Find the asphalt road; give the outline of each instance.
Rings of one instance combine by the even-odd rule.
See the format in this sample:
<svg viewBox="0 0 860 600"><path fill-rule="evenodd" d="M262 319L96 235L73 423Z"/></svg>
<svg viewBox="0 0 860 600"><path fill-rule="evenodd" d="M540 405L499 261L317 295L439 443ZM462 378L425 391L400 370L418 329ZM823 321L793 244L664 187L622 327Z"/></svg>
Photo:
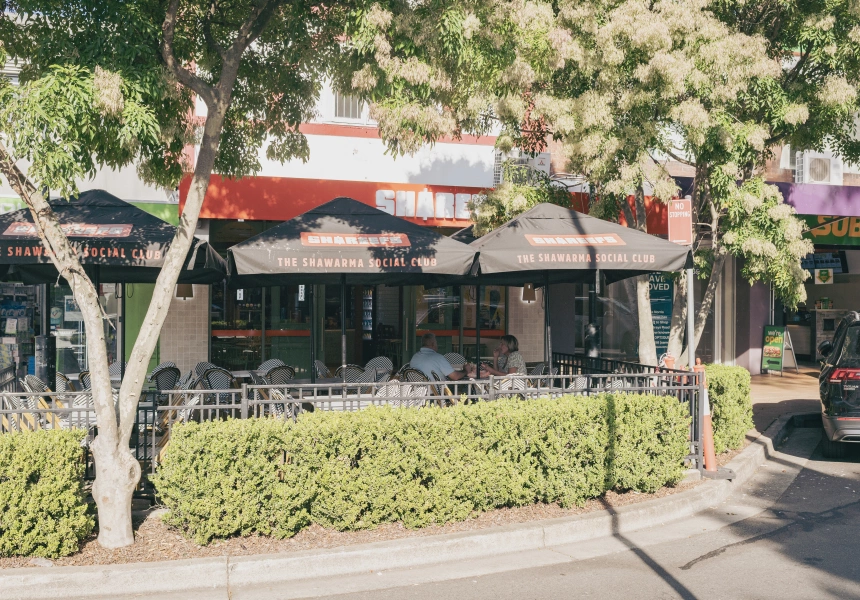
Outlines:
<svg viewBox="0 0 860 600"><path fill-rule="evenodd" d="M566 547L422 569L384 572L329 580L291 591L290 597L326 597L340 600L469 599L506 600L580 598L860 598L860 449L845 461L825 461L817 448L821 429L795 429L774 457L764 465L748 483L725 502L706 512L667 526Z"/></svg>

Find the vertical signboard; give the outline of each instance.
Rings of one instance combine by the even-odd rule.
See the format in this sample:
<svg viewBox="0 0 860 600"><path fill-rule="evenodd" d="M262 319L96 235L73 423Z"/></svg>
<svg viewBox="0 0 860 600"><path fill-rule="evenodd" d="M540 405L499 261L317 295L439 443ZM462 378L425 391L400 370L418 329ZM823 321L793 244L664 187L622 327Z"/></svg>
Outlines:
<svg viewBox="0 0 860 600"><path fill-rule="evenodd" d="M783 371L783 361L785 342L785 326L780 326L766 325L764 329L762 351L762 358L761 367L762 371L768 370Z"/></svg>
<svg viewBox="0 0 860 600"><path fill-rule="evenodd" d="M650 274L649 279L651 309L656 351L658 357L667 351L671 328L671 319L673 307L674 281L664 273L655 272Z"/></svg>
<svg viewBox="0 0 860 600"><path fill-rule="evenodd" d="M691 246L693 242L692 198L688 196L683 199L673 199L669 201L668 220L668 240L679 245Z"/></svg>

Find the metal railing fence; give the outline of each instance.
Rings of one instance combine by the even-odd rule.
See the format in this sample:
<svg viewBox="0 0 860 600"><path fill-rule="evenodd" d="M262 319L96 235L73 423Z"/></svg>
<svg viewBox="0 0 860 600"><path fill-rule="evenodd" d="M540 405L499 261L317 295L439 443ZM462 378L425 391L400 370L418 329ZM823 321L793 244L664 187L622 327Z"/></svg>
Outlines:
<svg viewBox="0 0 860 600"><path fill-rule="evenodd" d="M557 398L568 395L588 396L603 393L645 393L672 397L687 405L691 418L690 457L701 469L702 457L701 439L703 378L700 374L681 371L628 373L583 373L576 364L559 362L562 374L541 376L513 375L477 380L411 382L407 381L391 381L372 383L347 383L264 385L243 385L240 389L218 390L168 390L144 392L129 447L147 472L154 472L160 462L174 426L179 423L270 417L293 420L303 413L318 411L358 411L374 405L416 409L429 406L443 407L464 403L493 401L503 398L533 399L538 398ZM79 427L88 431L83 444L87 447L97 433L95 412L89 392L13 393L0 393L0 432L43 429ZM88 473L92 474L88 456Z"/></svg>

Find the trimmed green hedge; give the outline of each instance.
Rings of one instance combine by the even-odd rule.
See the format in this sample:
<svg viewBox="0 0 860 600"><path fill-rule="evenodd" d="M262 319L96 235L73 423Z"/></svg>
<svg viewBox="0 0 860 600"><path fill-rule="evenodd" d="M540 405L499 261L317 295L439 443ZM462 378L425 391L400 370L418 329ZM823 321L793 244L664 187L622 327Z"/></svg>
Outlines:
<svg viewBox="0 0 860 600"><path fill-rule="evenodd" d="M93 529L95 523L85 504L82 486L84 471L82 440L85 434L82 430L47 430L34 432L9 433L0 435L0 556L28 556L57 557L69 555L77 551L80 543Z"/></svg>
<svg viewBox="0 0 860 600"><path fill-rule="evenodd" d="M706 377L713 424L715 452L719 454L728 450L741 448L748 431L753 428L751 395L750 390L750 373L741 367L712 364L706 366Z"/></svg>
<svg viewBox="0 0 860 600"><path fill-rule="evenodd" d="M555 400L506 400L445 409L420 410L373 408L357 412L319 412L302 416L296 423L267 419L234 420L202 424L191 423L175 428L164 460L153 480L163 503L169 510L164 519L201 543L233 535L262 534L287 538L312 523L341 530L372 528L382 523L399 521L412 528L459 520L493 508L543 502L573 506L613 488L652 491L682 478L689 420L686 407L671 398L631 395L604 395L591 397L573 396Z"/></svg>

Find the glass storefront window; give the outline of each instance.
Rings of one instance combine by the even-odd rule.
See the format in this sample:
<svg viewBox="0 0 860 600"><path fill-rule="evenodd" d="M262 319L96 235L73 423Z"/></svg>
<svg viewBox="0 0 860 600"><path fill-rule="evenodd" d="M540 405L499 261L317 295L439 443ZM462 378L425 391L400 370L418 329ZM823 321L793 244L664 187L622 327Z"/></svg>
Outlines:
<svg viewBox="0 0 860 600"><path fill-rule="evenodd" d="M50 327L52 334L56 336L56 370L67 375L73 375L89 369L86 341L86 332L82 315L69 286L65 285L48 286L50 298L49 307ZM108 355L108 362L112 364L120 359L120 300L117 296L118 285L102 283L99 287L99 301L106 316L104 323L104 332Z"/></svg>
<svg viewBox="0 0 860 600"><path fill-rule="evenodd" d="M238 290L228 288L225 281L212 287L212 363L232 371L254 369L262 363L262 328L263 306L263 288L249 288Z"/></svg>
<svg viewBox="0 0 860 600"><path fill-rule="evenodd" d="M324 313L323 317L324 337L324 350L325 362L332 372L342 363L341 312L344 311L346 322L347 353L346 358L348 364L363 364L362 340L363 334L360 321L357 336L356 333L355 310L356 296L361 303L363 299L363 287L347 285L345 295L345 305L341 301L341 287L337 285L326 285L324 295ZM363 307L359 305L359 314L363 314Z"/></svg>
<svg viewBox="0 0 860 600"><path fill-rule="evenodd" d="M41 318L40 307L40 286L27 286L15 283L2 283L0 287L0 334L3 338L3 343L0 349L0 370L9 368L16 363L20 377L25 373L33 373L34 363L34 336L39 334Z"/></svg>
<svg viewBox="0 0 860 600"><path fill-rule="evenodd" d="M470 360L476 360L476 353L477 333L476 328L478 315L480 319L481 335L480 356L482 360L492 360L492 352L498 344L498 339L506 333L507 322L506 317L506 288L502 286L480 286L481 296L480 300L476 299L477 288L473 286L462 286L464 302L464 343L462 349L455 350ZM480 310L476 312L476 305L480 305Z"/></svg>
<svg viewBox="0 0 860 600"><path fill-rule="evenodd" d="M459 351L460 301L460 286L451 287L429 288L417 285L416 292L416 348L421 348L421 336L427 332L432 332L436 335L439 353L444 354L454 351Z"/></svg>
<svg viewBox="0 0 860 600"><path fill-rule="evenodd" d="M296 369L296 377L309 377L310 361L310 286L289 285L285 286L265 288L265 360L278 358Z"/></svg>

